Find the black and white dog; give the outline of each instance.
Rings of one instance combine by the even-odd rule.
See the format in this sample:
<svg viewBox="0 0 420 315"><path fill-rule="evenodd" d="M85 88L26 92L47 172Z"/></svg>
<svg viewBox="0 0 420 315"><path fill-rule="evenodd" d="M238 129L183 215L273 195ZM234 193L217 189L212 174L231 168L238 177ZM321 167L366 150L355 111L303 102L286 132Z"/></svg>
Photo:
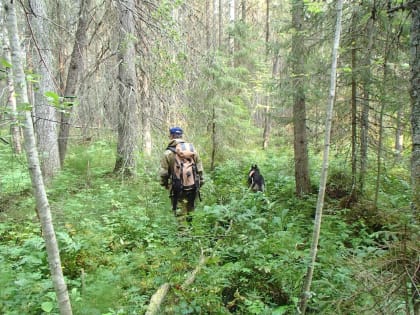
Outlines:
<svg viewBox="0 0 420 315"><path fill-rule="evenodd" d="M259 191L264 192L265 187L265 183L264 178L260 173L260 171L257 165L255 164L256 165L252 165L250 170L248 173L248 185L250 190L255 192Z"/></svg>

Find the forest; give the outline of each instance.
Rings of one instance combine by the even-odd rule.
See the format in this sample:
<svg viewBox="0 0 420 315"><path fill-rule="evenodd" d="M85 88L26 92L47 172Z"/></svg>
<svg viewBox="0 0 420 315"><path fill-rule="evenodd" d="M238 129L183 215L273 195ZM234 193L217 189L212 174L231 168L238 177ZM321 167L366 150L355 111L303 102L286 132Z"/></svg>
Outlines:
<svg viewBox="0 0 420 315"><path fill-rule="evenodd" d="M343 314L420 315L420 1L414 0L64 0L0 0L0 314L11 315L248 314L284 315L289 314ZM203 165L203 181L187 231L180 232L168 192L159 180L162 158L170 140L170 127L182 127L185 140L194 144ZM266 184L263 192L250 190L248 178L252 166L257 164Z"/></svg>

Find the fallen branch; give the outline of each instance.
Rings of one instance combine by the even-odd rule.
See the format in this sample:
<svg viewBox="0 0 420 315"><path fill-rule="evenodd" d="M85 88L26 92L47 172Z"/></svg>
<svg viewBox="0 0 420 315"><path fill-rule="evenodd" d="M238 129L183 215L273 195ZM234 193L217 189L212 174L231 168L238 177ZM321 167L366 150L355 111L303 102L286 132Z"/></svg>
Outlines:
<svg viewBox="0 0 420 315"><path fill-rule="evenodd" d="M203 253L201 253L198 265L196 267L191 273L181 286L181 289L185 289L195 281L195 278L197 274L205 264L207 260L207 256L206 258Z"/></svg>
<svg viewBox="0 0 420 315"><path fill-rule="evenodd" d="M159 311L160 307L170 288L170 287L169 283L164 283L152 296L149 305L145 314L146 315L155 315Z"/></svg>
<svg viewBox="0 0 420 315"><path fill-rule="evenodd" d="M163 283L160 287L152 296L148 307L146 311L145 315L153 315L157 314L165 298L169 291L170 287L170 283ZM194 282L197 274L201 271L201 269L206 263L209 257L205 256L202 248L200 256L199 261L195 269L194 269L183 283L180 288L184 290ZM231 229L233 224L232 220L229 221L229 226L224 235L225 237L229 233Z"/></svg>
<svg viewBox="0 0 420 315"><path fill-rule="evenodd" d="M164 283L152 296L148 307L145 315L155 315L159 311L160 307L169 291L170 287L169 283ZM205 264L207 260L205 256L202 251L200 257L199 262L195 269L191 273L181 286L180 288L183 290L193 283L197 274Z"/></svg>

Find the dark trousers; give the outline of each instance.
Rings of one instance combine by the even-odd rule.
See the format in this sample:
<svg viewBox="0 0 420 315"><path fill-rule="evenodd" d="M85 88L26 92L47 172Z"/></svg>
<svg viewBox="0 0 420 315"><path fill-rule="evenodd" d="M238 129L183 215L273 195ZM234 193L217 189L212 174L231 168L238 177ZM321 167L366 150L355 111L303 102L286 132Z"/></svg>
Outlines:
<svg viewBox="0 0 420 315"><path fill-rule="evenodd" d="M192 190L184 191L176 195L172 196L172 204L174 213L177 220L179 224L185 225L185 223L191 223L192 219L191 214L194 210L195 206L195 201L197 193L195 189Z"/></svg>

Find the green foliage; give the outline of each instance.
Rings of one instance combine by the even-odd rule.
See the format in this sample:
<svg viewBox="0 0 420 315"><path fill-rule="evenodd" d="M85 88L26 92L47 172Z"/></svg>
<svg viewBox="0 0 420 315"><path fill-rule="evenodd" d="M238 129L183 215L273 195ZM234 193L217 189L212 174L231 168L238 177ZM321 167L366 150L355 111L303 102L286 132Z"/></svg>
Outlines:
<svg viewBox="0 0 420 315"><path fill-rule="evenodd" d="M161 310L166 314L294 314L308 261L316 196L299 199L295 197L291 154L286 149L281 153L268 151L250 150L217 166L213 173L207 173L207 181L202 191L203 201L197 204L190 233L182 236L177 233L176 222L171 212L167 193L158 185L151 161L143 160L138 178L126 179L111 174L115 152L108 143L100 142L88 146L71 147L64 170L55 178L48 191L63 267L75 314L137 314L145 312L151 296L161 284L168 282L172 286ZM403 256L406 270L414 270L415 254L415 239L408 215L401 223L390 219L396 210L392 208L382 212L381 229L374 232L363 220L348 220L356 214L349 209L341 210L327 200L310 303L311 313L338 314L343 307L349 312L361 313L386 293L387 286L377 285L367 290L364 285L376 278L391 281L393 275L402 272L391 262ZM0 220L0 312L6 314L57 314L58 310L47 263L44 243L34 210L27 184L16 174L23 174L26 165L12 162L6 150L0 150L4 158L4 174L9 178L16 178L15 183L3 182L2 200L9 200L2 209ZM407 184L403 170L395 168L385 176L391 183L384 188L391 199L406 200ZM257 163L266 179L267 189L265 193L250 193L247 189L247 173L252 163ZM349 175L340 169L341 162L331 164L330 187L346 187ZM207 257L207 262L197 274L194 283L186 289L180 288L187 276L196 267L201 253ZM375 310L396 310L404 301L404 295L395 293L387 306Z"/></svg>

